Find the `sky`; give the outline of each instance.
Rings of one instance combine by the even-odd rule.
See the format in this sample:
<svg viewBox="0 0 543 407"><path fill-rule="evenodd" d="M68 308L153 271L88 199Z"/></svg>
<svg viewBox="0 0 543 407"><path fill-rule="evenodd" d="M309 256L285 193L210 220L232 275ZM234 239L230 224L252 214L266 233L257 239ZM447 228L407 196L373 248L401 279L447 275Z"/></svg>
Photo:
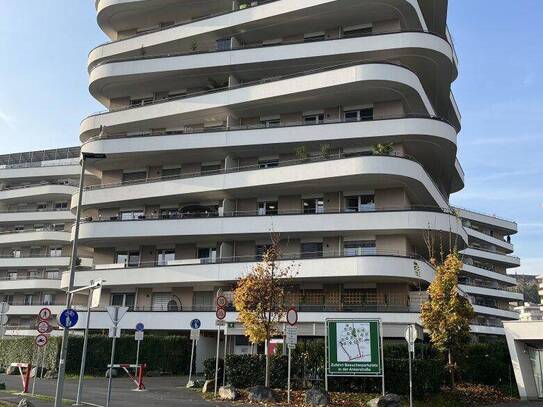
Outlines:
<svg viewBox="0 0 543 407"><path fill-rule="evenodd" d="M512 238L516 254L521 257L522 266L513 271L529 274L543 274L543 45L543 0L449 0L449 25L460 61L459 76L452 88L462 114L462 130L459 136L459 158L466 175L466 188L450 197L453 204L519 222L519 233ZM0 154L77 145L79 124L86 115L104 108L88 94L86 64L88 52L95 46L107 40L96 24L94 0L0 0L0 148Z"/></svg>

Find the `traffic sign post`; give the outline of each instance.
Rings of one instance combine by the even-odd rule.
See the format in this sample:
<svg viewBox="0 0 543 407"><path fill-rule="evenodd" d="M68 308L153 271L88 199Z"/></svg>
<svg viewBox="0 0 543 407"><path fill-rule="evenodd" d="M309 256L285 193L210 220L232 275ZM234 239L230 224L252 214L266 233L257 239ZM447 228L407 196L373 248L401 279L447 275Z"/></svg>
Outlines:
<svg viewBox="0 0 543 407"><path fill-rule="evenodd" d="M408 344L408 352L409 358L408 356L409 370L409 402L410 407L413 407L413 391L412 368L412 354L415 350L415 342L418 336L418 333L415 325L411 323L407 328L405 332L405 338Z"/></svg>
<svg viewBox="0 0 543 407"><path fill-rule="evenodd" d="M114 336L113 335L111 354L110 368L109 373L107 395L106 403L106 407L109 407L110 399L111 399L112 381L113 376L112 371L114 365L115 351L116 342L118 325L121 320L129 309L128 307L111 306L107 307L107 311L113 324Z"/></svg>
<svg viewBox="0 0 543 407"><path fill-rule="evenodd" d="M220 352L220 334L221 330L220 327L225 324L224 320L226 317L226 310L225 308L228 303L228 301L225 296L221 295L219 290L216 299L216 307L217 329L217 336L216 355L215 374L214 393L214 397L217 397L218 379L219 360ZM225 369L225 364L223 364L223 369ZM226 334L225 336L225 343L226 341Z"/></svg>
<svg viewBox="0 0 543 407"><path fill-rule="evenodd" d="M285 327L286 342L288 349L288 356L287 389L287 403L290 404L291 392L291 353L292 349L296 347L297 341L297 329L298 315L297 310L292 306L287 312L286 316L287 322L290 325Z"/></svg>
<svg viewBox="0 0 543 407"><path fill-rule="evenodd" d="M52 314L51 310L48 308L42 308L38 313L38 319L37 328L38 334L35 339L35 343L38 349L36 360L36 372L32 386L32 395L34 395L35 387L36 382L40 372L40 377L43 373L45 362L45 352L48 341L48 337L47 334L52 330L48 321L51 318ZM40 355L42 360L40 364Z"/></svg>
<svg viewBox="0 0 543 407"><path fill-rule="evenodd" d="M135 335L135 339L137 343L136 366L140 365L139 364L140 344L142 340L143 342L144 332L144 324L140 322L141 323L136 324Z"/></svg>
<svg viewBox="0 0 543 407"><path fill-rule="evenodd" d="M190 362L189 375L189 379L187 383L187 387L192 386L192 375L194 359L194 354L196 345L198 340L200 336L200 331L201 321L198 319L193 319L190 323L191 330L190 333L190 338L192 342L191 357Z"/></svg>

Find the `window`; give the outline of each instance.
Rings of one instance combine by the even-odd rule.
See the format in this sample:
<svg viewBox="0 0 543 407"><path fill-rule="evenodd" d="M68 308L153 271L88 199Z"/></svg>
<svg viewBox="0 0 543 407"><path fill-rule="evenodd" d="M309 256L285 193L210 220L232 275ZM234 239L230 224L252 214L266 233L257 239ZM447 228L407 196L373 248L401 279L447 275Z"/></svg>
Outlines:
<svg viewBox="0 0 543 407"><path fill-rule="evenodd" d="M263 160L259 160L258 164L261 169L267 168L271 168L278 167L279 165L279 160L277 159L261 159Z"/></svg>
<svg viewBox="0 0 543 407"><path fill-rule="evenodd" d="M34 224L33 227L34 230L37 231L41 231L45 230L45 226L42 224Z"/></svg>
<svg viewBox="0 0 543 407"><path fill-rule="evenodd" d="M262 261L264 255L271 246L272 245L257 245L256 248L256 256L258 261Z"/></svg>
<svg viewBox="0 0 543 407"><path fill-rule="evenodd" d="M122 181L123 183L128 182L135 182L142 181L146 180L147 176L147 172L145 171L135 171L131 172L124 172L122 176Z"/></svg>
<svg viewBox="0 0 543 407"><path fill-rule="evenodd" d="M50 271L46 271L45 274L46 279L49 279L56 280L60 278L60 274L58 270L48 270Z"/></svg>
<svg viewBox="0 0 543 407"><path fill-rule="evenodd" d="M64 231L65 229L65 225L63 224L56 224L52 226L55 231Z"/></svg>
<svg viewBox="0 0 543 407"><path fill-rule="evenodd" d="M12 252L12 256L16 258L20 258L21 256L21 250L19 249L14 249Z"/></svg>
<svg viewBox="0 0 543 407"><path fill-rule="evenodd" d="M163 168L162 171L162 178L173 178L180 175L181 173L181 168L179 167L175 167L177 168Z"/></svg>
<svg viewBox="0 0 543 407"><path fill-rule="evenodd" d="M364 306L371 305L377 305L377 294L376 289L372 288L367 288L365 289L345 289L342 294L342 301L345 308Z"/></svg>
<svg viewBox="0 0 543 407"><path fill-rule="evenodd" d="M123 264L127 267L135 267L139 266L140 259L140 255L139 251L124 251L120 252L115 253L115 263L119 264Z"/></svg>
<svg viewBox="0 0 543 407"><path fill-rule="evenodd" d="M281 123L279 118L275 119L271 119L261 120L260 122L264 127L268 128L279 127Z"/></svg>
<svg viewBox="0 0 543 407"><path fill-rule="evenodd" d="M263 202L258 202L258 214L259 216L266 215L276 215L278 212L278 202L276 201L265 201Z"/></svg>
<svg viewBox="0 0 543 407"><path fill-rule="evenodd" d="M369 26L357 26L345 27L343 30L343 37L354 37L359 36L368 35L372 33L372 27L371 25Z"/></svg>
<svg viewBox="0 0 543 407"><path fill-rule="evenodd" d="M314 114L310 115L304 115L303 119L305 125L310 125L323 123L324 119L324 114Z"/></svg>
<svg viewBox="0 0 543 407"><path fill-rule="evenodd" d="M33 295L31 294L25 294L24 297L24 305L33 305Z"/></svg>
<svg viewBox="0 0 543 407"><path fill-rule="evenodd" d="M306 34L304 36L304 42L308 42L315 41L323 40L325 39L325 35L324 32L316 32L318 33L314 33Z"/></svg>
<svg viewBox="0 0 543 407"><path fill-rule="evenodd" d="M160 217L163 219L173 219L178 217L179 209L180 208L164 208L160 210Z"/></svg>
<svg viewBox="0 0 543 407"><path fill-rule="evenodd" d="M193 294L193 311L211 311L214 307L214 295L213 291L194 291Z"/></svg>
<svg viewBox="0 0 543 407"><path fill-rule="evenodd" d="M322 247L323 249L322 243L318 242L309 242L307 243L302 243L301 246L301 252L302 250L301 257L302 259L317 258L322 257L323 253L322 252Z"/></svg>
<svg viewBox="0 0 543 407"><path fill-rule="evenodd" d="M22 225L18 225L13 228L13 229L15 232L19 232L24 231L24 226Z"/></svg>
<svg viewBox="0 0 543 407"><path fill-rule="evenodd" d="M0 302L6 302L11 305L13 305L13 295L9 295L5 294L4 295L0 295Z"/></svg>
<svg viewBox="0 0 543 407"><path fill-rule="evenodd" d="M324 202L322 198L312 198L310 199L304 199L303 202L303 210L305 214L311 214L318 213L316 214L324 213Z"/></svg>
<svg viewBox="0 0 543 407"><path fill-rule="evenodd" d="M203 174L210 175L215 174L220 172L221 168L221 163L219 162L214 162L212 163L202 163L201 168L201 173Z"/></svg>
<svg viewBox="0 0 543 407"><path fill-rule="evenodd" d="M349 122L364 121L373 120L373 107L369 108L360 109L352 110L348 110L344 112L344 117L345 121Z"/></svg>
<svg viewBox="0 0 543 407"><path fill-rule="evenodd" d="M18 274L17 272L8 272L8 280L17 280Z"/></svg>
<svg viewBox="0 0 543 407"><path fill-rule="evenodd" d="M345 198L345 206L347 212L358 212L371 211L375 210L375 200L373 194L365 194L363 195L349 196Z"/></svg>
<svg viewBox="0 0 543 407"><path fill-rule="evenodd" d="M68 208L68 202L56 202L54 208L55 206L55 210L67 210Z"/></svg>
<svg viewBox="0 0 543 407"><path fill-rule="evenodd" d="M39 247L33 247L31 248L30 249L30 257L36 257L41 256L41 248Z"/></svg>
<svg viewBox="0 0 543 407"><path fill-rule="evenodd" d="M231 38L222 38L224 39L220 39L216 40L217 48L218 51L223 51L230 50L231 48L231 42L232 44Z"/></svg>
<svg viewBox="0 0 543 407"><path fill-rule="evenodd" d="M157 252L157 263L159 266L163 266L168 264L168 262L175 260L175 250L173 249L159 249Z"/></svg>
<svg viewBox="0 0 543 407"><path fill-rule="evenodd" d="M210 248L198 248L198 259L200 259L202 264L203 263L214 263L216 260L217 253L217 249L214 247Z"/></svg>
<svg viewBox="0 0 543 407"><path fill-rule="evenodd" d="M43 305L53 305L54 303L54 295L52 294L43 294Z"/></svg>
<svg viewBox="0 0 543 407"><path fill-rule="evenodd" d="M50 247L49 253L50 255L50 257L58 257L62 256L62 247Z"/></svg>
<svg viewBox="0 0 543 407"><path fill-rule="evenodd" d="M170 292L163 293L153 293L152 298L152 311L165 311L176 310L177 306L177 301L174 300ZM172 303L174 304L169 304Z"/></svg>
<svg viewBox="0 0 543 407"><path fill-rule="evenodd" d="M145 98L131 99L130 102L129 106L132 107L137 107L142 106L149 103L153 102L154 98L152 97L147 97Z"/></svg>
<svg viewBox="0 0 543 407"><path fill-rule="evenodd" d="M113 293L115 294L111 294L111 305L116 306L118 306L129 307L130 311L134 309L135 301L135 294L133 293Z"/></svg>
<svg viewBox="0 0 543 407"><path fill-rule="evenodd" d="M368 240L366 241L352 241L344 243L344 256L354 256L375 255L376 253L376 242L373 240Z"/></svg>
<svg viewBox="0 0 543 407"><path fill-rule="evenodd" d="M47 209L47 203L38 203L37 206L37 211L43 211Z"/></svg>
<svg viewBox="0 0 543 407"><path fill-rule="evenodd" d="M144 218L144 212L141 208L137 210L127 211L121 211L120 215L120 219L123 221L128 221L142 219Z"/></svg>

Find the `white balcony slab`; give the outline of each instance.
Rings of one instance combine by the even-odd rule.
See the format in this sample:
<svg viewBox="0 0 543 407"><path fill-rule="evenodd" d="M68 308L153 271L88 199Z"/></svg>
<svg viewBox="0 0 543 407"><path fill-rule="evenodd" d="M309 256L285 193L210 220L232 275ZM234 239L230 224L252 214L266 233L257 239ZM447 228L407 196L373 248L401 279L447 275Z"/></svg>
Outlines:
<svg viewBox="0 0 543 407"><path fill-rule="evenodd" d="M46 256L42 257L0 257L0 268L14 269L27 268L32 269L36 268L49 267L53 268L60 267L67 267L70 261L70 257L64 256L55 257L53 256Z"/></svg>
<svg viewBox="0 0 543 407"><path fill-rule="evenodd" d="M501 318L510 319L516 319L520 318L518 312L514 311L505 310L489 307L478 305L473 305L473 308L476 313L479 314L489 315Z"/></svg>
<svg viewBox="0 0 543 407"><path fill-rule="evenodd" d="M60 290L60 279L18 279L16 280L0 280L0 291L8 292L13 291L36 290Z"/></svg>
<svg viewBox="0 0 543 407"><path fill-rule="evenodd" d="M22 245L58 243L66 243L70 242L70 233L62 231L31 231L27 232L7 233L0 234L0 245L7 245L20 244Z"/></svg>
<svg viewBox="0 0 543 407"><path fill-rule="evenodd" d="M496 227L502 230L506 233L513 234L518 232L518 227L516 222L511 221L499 218L493 215L489 215L480 213L466 209L460 208L456 208L460 217L466 219Z"/></svg>
<svg viewBox="0 0 543 407"><path fill-rule="evenodd" d="M464 263L463 267L462 269L466 272L499 281L505 283L513 285L517 285L517 280L513 277L508 275L495 272L484 269L477 267Z"/></svg>
<svg viewBox="0 0 543 407"><path fill-rule="evenodd" d="M65 305L11 305L7 313L8 317L11 315L30 315L37 316L40 310L44 308L49 308L54 316L59 314L65 309ZM8 323L9 326L9 320Z"/></svg>
<svg viewBox="0 0 543 407"><path fill-rule="evenodd" d="M30 166L23 168L0 168L0 180L8 180L29 179L38 178L42 179L62 177L77 178L80 173L80 167L77 163L72 165L63 165L49 166L45 165L41 166Z"/></svg>
<svg viewBox="0 0 543 407"><path fill-rule="evenodd" d="M506 250L507 252L511 253L514 249L512 244L500 239L491 236L481 232L465 226L466 231L470 237L487 242L491 244L499 247Z"/></svg>
<svg viewBox="0 0 543 407"><path fill-rule="evenodd" d="M513 292L505 290L473 286L460 284L459 287L461 289L466 293L497 298L502 298L507 299L513 301L522 301L524 297L523 293Z"/></svg>
<svg viewBox="0 0 543 407"><path fill-rule="evenodd" d="M116 265L117 269L98 269L90 271L77 271L75 279L75 287L87 286L91 280L103 279L105 287L140 286L151 285L156 286L204 284L235 281L245 274L250 270L253 263L224 263L222 264L189 264L157 267L125 268L120 265ZM358 257L324 258L316 259L302 259L282 262L283 265L291 265L297 273L296 278L303 279L335 279L340 278L344 280L355 279L364 279L368 281L383 280L409 281L413 282L420 281L429 282L433 280L434 274L433 268L427 263L409 258L389 256L360 256ZM69 273L63 273L61 286L65 288L68 284ZM415 275L414 262L419 265L420 276Z"/></svg>
<svg viewBox="0 0 543 407"><path fill-rule="evenodd" d="M503 327L499 327L489 326L470 324L470 331L475 334L480 334L495 335L504 336L505 332Z"/></svg>
<svg viewBox="0 0 543 407"><path fill-rule="evenodd" d="M30 186L23 188L19 188L0 190L0 201L4 202L17 201L24 201L28 202L33 201L43 201L59 199L66 199L75 193L78 189L77 187L69 185L58 185L51 184L47 185L42 185Z"/></svg>
<svg viewBox="0 0 543 407"><path fill-rule="evenodd" d="M461 251L461 254L472 257L483 259L502 264L506 265L508 267L516 267L520 266L520 259L517 257L504 254L497 253L481 250L474 248L468 248Z"/></svg>
<svg viewBox="0 0 543 407"><path fill-rule="evenodd" d="M45 222L69 222L75 220L75 216L70 210L55 211L43 210L45 211L13 212L0 212L0 224L19 224ZM67 202L71 198L71 194L65 197Z"/></svg>

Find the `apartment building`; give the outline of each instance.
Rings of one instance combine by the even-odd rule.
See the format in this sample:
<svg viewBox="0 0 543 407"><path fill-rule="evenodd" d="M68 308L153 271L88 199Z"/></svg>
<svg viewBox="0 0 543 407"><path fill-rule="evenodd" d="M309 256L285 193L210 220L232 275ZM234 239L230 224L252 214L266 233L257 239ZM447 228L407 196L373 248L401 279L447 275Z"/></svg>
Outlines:
<svg viewBox="0 0 543 407"><path fill-rule="evenodd" d="M10 303L7 335L34 335L37 312L44 307L50 308L55 316L62 308L66 297L60 285L61 274L69 266L71 255L71 226L75 218L70 209L70 199L77 190L80 172L79 159L80 151L78 147L0 155L0 302ZM81 267L90 266L92 258L82 259Z"/></svg>
<svg viewBox="0 0 543 407"><path fill-rule="evenodd" d="M538 283L540 302L542 305L543 303L543 274L538 276L537 275L536 279Z"/></svg>
<svg viewBox="0 0 543 407"><path fill-rule="evenodd" d="M79 270L74 281L78 287L103 278L102 305L125 305L131 309L120 325L127 330L142 321L148 331L187 332L191 318L200 318L204 336L212 340L215 330L214 297L219 290L231 299L234 284L266 250L272 232L280 234L283 264L294 264L297 272L290 299L300 312L299 335L321 336L325 317L378 317L383 320L385 338L402 338L406 324L419 322L420 305L435 274L427 259L424 235L429 233L448 248L449 241L462 250L466 260L462 288L475 304L478 315L471 328L477 334L504 334L499 321L518 318L505 304L519 296L509 290L516 282L506 275L506 267L518 265L506 236L516 233L515 223L463 210L459 219L448 198L464 187L464 174L456 156L461 117L450 88L458 73L458 61L447 25L447 1L379 0L370 3L351 0L196 1L188 8L182 1L96 1L98 25L111 40L89 52L89 91L107 110L85 117L80 126L81 151L105 155L105 159L88 161L88 169L99 177L85 182L80 242L93 250L93 270ZM227 314L232 351L247 352L248 346L232 306ZM101 330L110 324L105 311L93 314L90 327ZM77 206L77 195L72 198L72 210Z"/></svg>

